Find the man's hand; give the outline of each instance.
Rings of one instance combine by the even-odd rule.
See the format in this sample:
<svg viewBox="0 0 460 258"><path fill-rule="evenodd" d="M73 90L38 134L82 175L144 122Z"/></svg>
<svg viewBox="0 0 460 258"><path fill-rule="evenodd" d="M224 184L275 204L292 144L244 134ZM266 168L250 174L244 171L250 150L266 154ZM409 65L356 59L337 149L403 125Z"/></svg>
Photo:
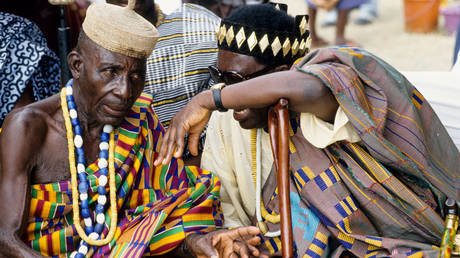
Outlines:
<svg viewBox="0 0 460 258"><path fill-rule="evenodd" d="M155 166L160 165L167 165L170 161L173 155L177 158L181 158L184 148L184 140L186 133L189 133L188 143L189 149L192 155L198 155L198 144L201 132L203 131L209 119L212 110L208 107L210 103L206 103L212 98L209 94L212 92L206 91L201 93L194 98L174 116L166 132L163 137L159 154L154 163Z"/></svg>
<svg viewBox="0 0 460 258"><path fill-rule="evenodd" d="M260 238L256 235L260 233L260 230L256 227L251 226L249 227L244 227L228 230L219 230L203 235L193 234L195 235L189 235L185 240L191 251L196 257L201 258L210 257L215 258L252 257L250 256L262 257L257 247L260 243ZM267 257L264 254L263 257Z"/></svg>

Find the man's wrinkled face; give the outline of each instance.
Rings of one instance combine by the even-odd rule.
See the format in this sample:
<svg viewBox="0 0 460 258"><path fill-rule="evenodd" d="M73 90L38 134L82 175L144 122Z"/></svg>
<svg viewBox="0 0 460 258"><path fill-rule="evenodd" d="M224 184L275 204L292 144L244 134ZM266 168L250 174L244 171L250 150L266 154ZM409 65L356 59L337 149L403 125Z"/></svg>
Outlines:
<svg viewBox="0 0 460 258"><path fill-rule="evenodd" d="M257 62L255 58L250 56L235 53L230 51L224 50L219 50L218 55L218 69L223 72L227 71L231 71L236 72L242 76L246 76L257 72L262 70L266 68L266 66ZM264 128L267 126L268 112L268 107L264 108L252 108L240 110L234 110L233 116L235 120L239 122L241 127L245 129L260 128Z"/></svg>
<svg viewBox="0 0 460 258"><path fill-rule="evenodd" d="M81 63L79 77L74 79L78 81L80 95L77 101L79 105L85 107L85 112L89 115L89 119L93 119L100 123L114 125L118 125L126 115L135 101L143 91L145 78L145 59L139 59L112 52L101 47L89 40L80 47Z"/></svg>

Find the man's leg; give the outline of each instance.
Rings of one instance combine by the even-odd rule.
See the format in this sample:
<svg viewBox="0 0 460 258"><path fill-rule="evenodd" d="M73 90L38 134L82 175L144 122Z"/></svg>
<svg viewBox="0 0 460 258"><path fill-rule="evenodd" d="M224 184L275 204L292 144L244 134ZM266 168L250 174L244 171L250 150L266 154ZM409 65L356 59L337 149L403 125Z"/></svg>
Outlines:
<svg viewBox="0 0 460 258"><path fill-rule="evenodd" d="M348 17L349 14L351 9L344 9L338 11L338 18L336 28L336 37L335 44L337 45L341 45L348 44L352 41L347 40L344 35L345 33L345 28L347 23Z"/></svg>
<svg viewBox="0 0 460 258"><path fill-rule="evenodd" d="M311 7L308 8L309 19L310 35L312 42L311 41L312 47L318 47L323 46L329 44L325 40L319 37L316 32L316 23L317 9L315 9Z"/></svg>

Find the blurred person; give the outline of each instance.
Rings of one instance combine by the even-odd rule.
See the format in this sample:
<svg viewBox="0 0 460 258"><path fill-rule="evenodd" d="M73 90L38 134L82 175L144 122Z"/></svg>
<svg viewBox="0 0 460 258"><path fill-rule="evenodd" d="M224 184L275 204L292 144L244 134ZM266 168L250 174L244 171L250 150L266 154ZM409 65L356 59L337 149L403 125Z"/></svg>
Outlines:
<svg viewBox="0 0 460 258"><path fill-rule="evenodd" d="M55 53L48 48L47 42L39 28L32 22L24 18L11 14L0 12L0 57L0 98L0 128L6 116L14 108L22 107L33 102L41 100L59 92L60 86L60 63L58 58Z"/></svg>
<svg viewBox="0 0 460 258"><path fill-rule="evenodd" d="M307 0L308 8L308 13L310 17L310 29L311 33L312 47L318 47L323 46L329 43L320 37L319 37L316 31L316 23L317 11L318 7L324 9L329 10L335 7L338 11L337 17L336 30L334 45L356 45L356 43L352 41L345 38L345 29L348 21L348 17L351 10L356 8L369 0Z"/></svg>
<svg viewBox="0 0 460 258"><path fill-rule="evenodd" d="M221 18L224 18L228 16L232 11L237 9L240 8L246 4L246 0L185 0L182 2L189 3L200 5L210 10L214 13Z"/></svg>
<svg viewBox="0 0 460 258"><path fill-rule="evenodd" d="M327 12L326 17L325 15L325 20L320 24L324 27L335 26L337 22L337 17L338 13L336 8L333 9Z"/></svg>
<svg viewBox="0 0 460 258"><path fill-rule="evenodd" d="M36 24L46 39L48 46L53 52L58 53L58 33L60 14L59 6L49 3L54 1L58 5L65 3L65 10L66 24L70 29L70 47L74 47L77 41L81 25L89 2L98 1L106 1L104 0L75 0L75 2L71 1L51 0L25 0L21 1L0 1L0 9L2 12L9 13L25 18ZM73 2L70 4L66 3Z"/></svg>
<svg viewBox="0 0 460 258"><path fill-rule="evenodd" d="M219 35L226 50L219 49L218 70L214 72L225 82L195 96L174 118L164 137L156 164L165 164L173 157L180 157L184 146L184 135L189 133L189 147L195 155L198 136L210 118L225 116L209 130L224 130L205 145L211 149L215 170L224 169L222 181L226 190L233 189L229 196L232 204L222 208L232 211L230 223L255 223L260 218L251 215L258 205L250 209L245 207L250 203L254 203L258 193L243 197L241 188L253 189L257 187L258 166L263 172L267 167L271 170L261 191L260 212L265 206L266 212L258 226L275 234L279 228L278 192L276 188L276 178L267 141L267 110L281 98L287 100L291 116L289 133L291 206L294 237L303 237L302 241L295 241L294 252L297 257L339 257L348 251L347 257L437 257L445 224L443 220L444 202L446 198L459 199L460 162L457 148L428 102L412 84L394 68L374 55L355 47L335 47L316 50L308 54L288 71L270 72L271 67L257 61L264 32L268 35L266 54L272 54L278 58L292 56L294 38L286 34L273 36L269 28L261 33L251 26L255 16L246 15L239 21L220 28ZM227 171L227 160L239 164L249 160L252 166L235 173ZM275 238L264 236L264 246L274 253L280 250L280 242ZM239 127L260 131L260 137L248 137ZM233 108L233 118L239 122L231 121L231 115L210 113L217 111L224 112ZM255 148L236 148L240 141ZM237 37L234 33L241 31L244 26L244 33ZM254 76L259 70L269 74ZM276 23L274 17L268 20ZM234 31L227 32L233 26Z"/></svg>
<svg viewBox="0 0 460 258"><path fill-rule="evenodd" d="M354 22L359 25L363 25L372 23L378 16L378 0L370 0L366 3L364 3L359 6L359 10L357 19Z"/></svg>
<svg viewBox="0 0 460 258"><path fill-rule="evenodd" d="M361 4L358 9L359 10L358 15L358 16L354 22L359 25L363 25L371 23L378 17L378 1L376 0L369 0L369 2ZM337 9L333 9L333 10L327 12L327 14L324 21L320 24L324 27L336 25L337 21Z"/></svg>
<svg viewBox="0 0 460 258"><path fill-rule="evenodd" d="M172 117L184 106L189 102L192 97L209 88L210 76L207 69L209 65L216 65L217 59L217 44L215 35L220 19L214 13L199 5L187 3L182 4L181 8L170 14L163 14L160 8L151 0L138 0L134 10L157 27L160 36L154 50L147 60L147 67L144 92L153 95L152 105L163 127L167 128ZM187 164L199 165L199 157L191 157L187 151L184 155ZM108 0L106 2L121 5L126 5L128 0ZM204 133L201 140L204 144Z"/></svg>

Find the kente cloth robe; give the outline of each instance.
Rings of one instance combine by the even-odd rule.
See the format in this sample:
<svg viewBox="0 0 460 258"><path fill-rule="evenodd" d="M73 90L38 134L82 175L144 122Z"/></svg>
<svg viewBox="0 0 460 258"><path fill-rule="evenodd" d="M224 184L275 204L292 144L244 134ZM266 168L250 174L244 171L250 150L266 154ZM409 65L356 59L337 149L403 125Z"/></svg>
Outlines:
<svg viewBox="0 0 460 258"><path fill-rule="evenodd" d="M118 218L115 236L111 242L105 246L89 248L88 256L97 257L139 257L143 255L152 255L163 254L173 249L181 243L188 234L209 232L222 225L222 218L219 200L220 180L210 172L196 167L185 167L182 160L173 158L168 166L153 166L164 130L151 107L152 97L142 93L126 117L115 131L116 135L115 160L117 195ZM30 211L27 228L23 239L26 244L43 255L64 257L70 255L79 245L80 239L73 225L84 221L74 222L73 217L71 184L70 180L46 184L32 185ZM98 173L97 160L86 168L90 184L89 195L89 208L94 211L97 202ZM106 221L103 233L107 234L110 221L109 204L106 204Z"/></svg>
<svg viewBox="0 0 460 258"><path fill-rule="evenodd" d="M382 60L358 48L338 47L318 50L309 54L292 68L317 77L330 89L360 139L358 142L338 141L321 148L315 147L306 136L310 134L302 125L302 115L292 117L290 135L291 206L294 238L294 252L297 257L337 257L346 250L360 257L437 257L444 224L443 204L447 197L459 200L459 153L452 140L432 109L420 93L397 71ZM273 167L267 178L262 191L263 202L271 214L279 214L275 171ZM279 238L264 237L264 246L272 253L279 253L281 248ZM271 155L265 142L262 137L262 155ZM270 231L279 230L279 224L267 223ZM234 172L236 178L251 170ZM243 202L256 202L254 197ZM223 198L224 218L226 204ZM251 224L255 225L256 220L253 216Z"/></svg>

